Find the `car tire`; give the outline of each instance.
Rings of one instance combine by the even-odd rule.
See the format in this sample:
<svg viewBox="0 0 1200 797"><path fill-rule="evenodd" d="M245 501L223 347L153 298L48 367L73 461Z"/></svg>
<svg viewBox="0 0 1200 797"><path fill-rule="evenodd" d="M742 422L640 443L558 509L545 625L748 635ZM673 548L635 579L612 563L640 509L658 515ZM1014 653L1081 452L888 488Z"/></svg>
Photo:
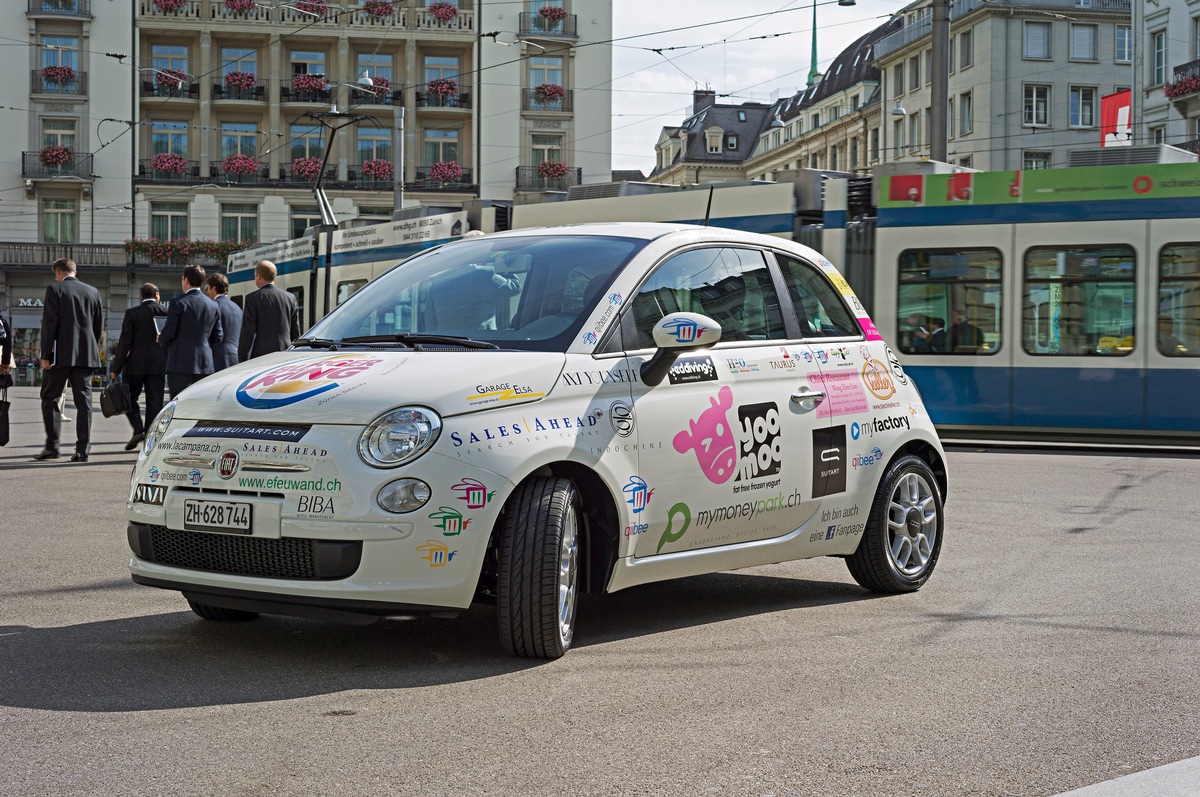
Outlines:
<svg viewBox="0 0 1200 797"><path fill-rule="evenodd" d="M876 493L863 535L856 550L846 561L851 575L859 585L874 592L901 593L917 591L934 571L940 553L944 521L942 501L936 478L926 462L913 455L905 455L892 462L885 472Z"/></svg>
<svg viewBox="0 0 1200 797"><path fill-rule="evenodd" d="M258 617L258 613L254 612L209 605L188 600L189 607L198 616L206 620L222 622L243 622L252 620Z"/></svg>
<svg viewBox="0 0 1200 797"><path fill-rule="evenodd" d="M535 478L521 485L506 506L501 531L497 592L498 621L501 644L508 655L528 658L555 659L563 656L570 647L573 638L579 579L579 496L573 482L562 478Z"/></svg>

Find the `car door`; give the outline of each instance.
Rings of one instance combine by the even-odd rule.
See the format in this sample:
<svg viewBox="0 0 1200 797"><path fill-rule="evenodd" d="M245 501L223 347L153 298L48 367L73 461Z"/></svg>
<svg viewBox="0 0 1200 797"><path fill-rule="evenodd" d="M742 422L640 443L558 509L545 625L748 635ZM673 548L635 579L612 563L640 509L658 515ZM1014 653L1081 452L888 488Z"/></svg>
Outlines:
<svg viewBox="0 0 1200 797"><path fill-rule="evenodd" d="M633 384L633 399L637 421L639 471L625 484L627 517L636 521L624 555L643 557L776 537L800 527L815 513L818 502L812 491L813 459L810 454L815 429L829 425L817 412L820 400L792 401L792 395L809 393L802 363L814 359L808 346L789 333L780 296L782 285L763 251L748 247L706 245L681 251L663 260L642 284L626 315L623 331L631 368L638 368L654 354L651 330L666 314L682 311L700 313L722 324L722 338L714 348L679 356L662 384Z"/></svg>

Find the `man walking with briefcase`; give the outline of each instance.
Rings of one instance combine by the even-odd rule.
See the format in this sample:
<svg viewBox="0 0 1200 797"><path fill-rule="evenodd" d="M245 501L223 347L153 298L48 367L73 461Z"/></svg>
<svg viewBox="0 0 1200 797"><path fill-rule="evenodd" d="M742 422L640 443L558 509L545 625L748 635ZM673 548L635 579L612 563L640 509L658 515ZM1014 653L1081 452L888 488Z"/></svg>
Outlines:
<svg viewBox="0 0 1200 797"><path fill-rule="evenodd" d="M129 392L129 406L124 410L133 428L133 434L124 450L135 450L144 439L146 426L154 422L164 403L166 352L158 343L159 332L167 317L167 309L159 300L160 294L155 284L147 283L141 287L141 303L129 309L125 314L110 376L115 380L120 374ZM144 421L138 403L143 388L145 392L146 415ZM118 394L111 397L119 404L122 397Z"/></svg>

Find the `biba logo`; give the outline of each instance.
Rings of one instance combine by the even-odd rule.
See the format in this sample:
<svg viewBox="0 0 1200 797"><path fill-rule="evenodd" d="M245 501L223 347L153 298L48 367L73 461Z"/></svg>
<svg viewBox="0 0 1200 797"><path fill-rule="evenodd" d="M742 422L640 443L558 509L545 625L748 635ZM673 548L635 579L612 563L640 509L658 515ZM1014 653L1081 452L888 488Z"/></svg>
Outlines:
<svg viewBox="0 0 1200 797"><path fill-rule="evenodd" d="M272 409L294 404L338 388L344 381L361 374L383 361L366 354L344 354L333 356L318 357L284 364L258 373L245 380L236 390L236 399L242 406L253 409Z"/></svg>
<svg viewBox="0 0 1200 797"><path fill-rule="evenodd" d="M239 454L235 451L229 450L223 453L218 463L218 474L222 479L227 480L231 478L237 471L240 460Z"/></svg>
<svg viewBox="0 0 1200 797"><path fill-rule="evenodd" d="M895 385L886 366L877 359L869 359L863 364L862 379L869 392L880 400L886 400L896 393Z"/></svg>

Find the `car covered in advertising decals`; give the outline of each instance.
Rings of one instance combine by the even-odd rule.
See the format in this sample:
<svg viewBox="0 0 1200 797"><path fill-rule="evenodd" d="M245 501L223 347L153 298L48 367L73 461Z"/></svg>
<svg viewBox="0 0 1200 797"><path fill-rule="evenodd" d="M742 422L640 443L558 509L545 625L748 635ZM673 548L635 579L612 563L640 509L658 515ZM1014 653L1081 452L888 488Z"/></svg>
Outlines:
<svg viewBox="0 0 1200 797"><path fill-rule="evenodd" d="M517 231L447 243L399 264L361 289L284 351L241 363L195 384L170 402L151 426L132 476L127 507L132 576L136 583L180 591L196 614L210 620L246 620L265 612L357 623L417 612L449 617L477 602L495 603L502 646L510 655L560 657L572 644L578 595L710 572L822 556L843 557L854 580L872 592L916 591L930 577L940 553L947 482L945 456L916 388L832 264L811 249L772 237L693 225L622 223Z"/></svg>

